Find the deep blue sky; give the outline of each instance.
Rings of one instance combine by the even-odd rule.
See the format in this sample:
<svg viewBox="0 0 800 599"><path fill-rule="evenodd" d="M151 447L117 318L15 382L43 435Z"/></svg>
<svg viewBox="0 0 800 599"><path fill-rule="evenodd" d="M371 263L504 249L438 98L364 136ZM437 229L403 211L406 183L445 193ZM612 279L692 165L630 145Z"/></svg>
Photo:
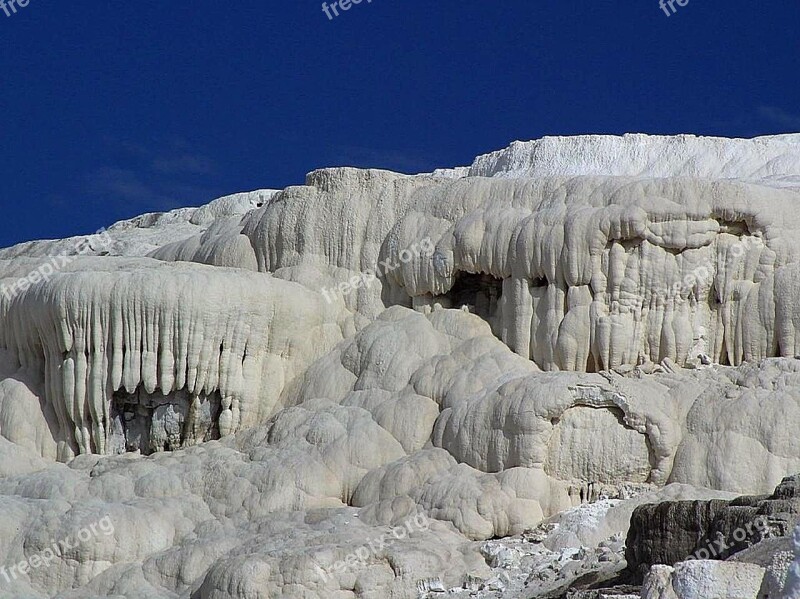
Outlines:
<svg viewBox="0 0 800 599"><path fill-rule="evenodd" d="M668 19L654 0L601 1L585 0L366 0L329 22L318 0L172 0L159 2L34 0L9 18L0 11L1 201L0 247L24 240L81 234L140 213L203 203L229 192L302 183L307 171L323 166L350 165L414 172L469 163L475 155L503 147L512 141L556 134L644 132L741 136L800 131L800 8L799 0L693 0Z"/></svg>

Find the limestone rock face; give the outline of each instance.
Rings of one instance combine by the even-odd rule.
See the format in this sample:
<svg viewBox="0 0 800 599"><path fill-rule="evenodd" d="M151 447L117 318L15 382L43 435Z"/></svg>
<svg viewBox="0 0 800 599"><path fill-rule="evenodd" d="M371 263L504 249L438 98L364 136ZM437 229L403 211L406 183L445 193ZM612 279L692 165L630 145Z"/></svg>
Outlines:
<svg viewBox="0 0 800 599"><path fill-rule="evenodd" d="M84 238L31 242L0 251L0 597L241 599L253 597L429 598L458 590L482 597L528 593L601 593L587 586L618 574L623 564L622 539L630 527L628 563L642 575L655 563L645 586L658 597L745 596L754 589L799 588L786 548L735 539L737 529L755 516L767 516L769 531L787 535L796 522L796 478L780 481L800 468L800 176L800 135L745 140L628 135L544 138L478 157L471 166L414 175L349 168L314 170L301 186L231 195L204 206L136 217ZM681 564L707 535L734 535L730 552L753 561ZM607 596L630 594L626 580ZM764 496L730 501L730 493Z"/></svg>
<svg viewBox="0 0 800 599"><path fill-rule="evenodd" d="M602 175L668 177L679 175L717 179L735 179L756 180L778 186L797 184L800 167L796 146L800 141L799 135L782 135L758 138L752 140L700 137L692 135L658 136L630 134L621 137L588 135L568 138L549 137L527 142L515 142L507 148L478 157L462 176L486 176L512 178L539 177L551 175Z"/></svg>
<svg viewBox="0 0 800 599"><path fill-rule="evenodd" d="M310 289L262 274L140 259L81 258L69 264L70 272L61 272L0 304L0 344L9 349L11 364L38 375L39 388L58 421L51 428L61 460L77 453L107 453L123 451L133 445L145 453L213 438L210 428L224 434L265 421L278 405L281 388L313 358L343 338L347 318ZM153 418L161 422L147 436L153 443L133 440L143 436L131 410L147 410L145 429ZM173 438L156 441L153 437L166 435Z"/></svg>
<svg viewBox="0 0 800 599"><path fill-rule="evenodd" d="M670 565L689 559L712 559L723 560L761 542L765 539L790 536L800 518L800 475L785 478L771 496L743 496L732 500L688 501L667 502L640 506L633 512L626 547L626 557L629 569L640 578L655 564Z"/></svg>
<svg viewBox="0 0 800 599"><path fill-rule="evenodd" d="M492 324L495 333L513 350L546 370L591 371L668 358L683 366L702 353L715 362L733 364L775 356L795 356L800 350L794 343L793 304L797 239L791 224L798 191L738 181L679 178L556 176L531 179L405 177L383 172L340 169L311 173L305 187L292 188L246 218L244 233L250 237L260 269L273 272L302 264L357 273L385 262L395 265L373 289L385 300L408 305L470 306ZM436 249L431 255L411 253L408 261L400 255L422 239L429 239ZM344 215L357 214L346 229L331 229L323 224ZM371 307L367 292L347 299L355 307L369 312ZM274 247L274 240L294 239L288 246ZM777 209L784 215L775 221L768 215Z"/></svg>
<svg viewBox="0 0 800 599"><path fill-rule="evenodd" d="M642 595L643 599L754 599L758 593L765 570L760 566L753 564L734 564L729 562L709 561L682 562L673 568L668 566L655 567L644 584Z"/></svg>
<svg viewBox="0 0 800 599"><path fill-rule="evenodd" d="M794 560L789 567L783 579L783 586L780 585L781 579L776 580L772 590L781 590L781 597L784 599L797 599L800 595L800 526L793 532L792 545Z"/></svg>

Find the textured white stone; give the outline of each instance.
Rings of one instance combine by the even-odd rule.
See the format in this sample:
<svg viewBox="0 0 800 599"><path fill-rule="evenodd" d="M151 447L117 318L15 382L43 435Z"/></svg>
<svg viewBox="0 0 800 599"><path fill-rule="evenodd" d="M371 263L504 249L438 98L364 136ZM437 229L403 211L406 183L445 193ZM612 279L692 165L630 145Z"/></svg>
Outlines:
<svg viewBox="0 0 800 599"><path fill-rule="evenodd" d="M105 454L112 420L110 412L111 395L118 391L170 394L185 389L191 397L220 394L226 433L262 422L274 412L283 386L317 356L343 338L348 318L313 290L263 274L185 264L170 264L147 259L81 258L69 265L72 271L57 273L51 280L31 288L10 300L0 296L0 342L19 369L32 373L28 378L48 406L45 413L61 459L89 451ZM15 405L0 413L3 421L9 421L15 411L31 405L30 389L13 381L0 383ZM40 445L49 441L39 425L34 432Z"/></svg>
<svg viewBox="0 0 800 599"><path fill-rule="evenodd" d="M800 526L795 529L793 536L793 547L795 560L789 567L786 577L784 588L780 596L781 599L796 599L800 598Z"/></svg>
<svg viewBox="0 0 800 599"><path fill-rule="evenodd" d="M800 471L800 237L800 135L750 139L630 136L545 137L477 158L472 166L410 176L376 170L326 169L310 173L305 185L233 195L200 207L119 222L78 252L78 238L26 243L0 251L0 283L6 289L60 253L71 257L46 280L0 297L0 566L16 564L89 523L110 515L116 532L82 545L47 568L37 568L7 584L0 571L0 597L137 597L227 599L263 596L396 598L441 595L444 589L523 594L523 580L508 574L523 563L542 570L541 588L563 583L616 554L631 510L643 500L719 496L696 486L738 493L770 492L783 476ZM689 563L655 570L648 582L654 597L748 597L764 575L757 565ZM534 553L521 549L527 531L571 508ZM380 544L421 513L431 525ZM500 536L518 540L483 553L480 543ZM428 240L434 252L408 252ZM791 571L785 592L797 596ZM350 281L347 293L331 290Z"/></svg>
<svg viewBox="0 0 800 599"><path fill-rule="evenodd" d="M673 567L665 566L653 566L643 586L642 599L756 599L764 576L764 568L755 564L700 560L685 562L680 562Z"/></svg>

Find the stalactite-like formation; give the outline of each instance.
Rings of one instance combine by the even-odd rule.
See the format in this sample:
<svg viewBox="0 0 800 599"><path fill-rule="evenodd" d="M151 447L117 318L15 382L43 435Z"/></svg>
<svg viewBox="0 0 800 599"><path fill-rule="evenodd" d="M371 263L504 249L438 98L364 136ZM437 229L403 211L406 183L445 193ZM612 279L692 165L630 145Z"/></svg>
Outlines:
<svg viewBox="0 0 800 599"><path fill-rule="evenodd" d="M273 413L284 384L315 356L342 338L334 308L326 305L319 295L294 283L278 280L268 275L187 264L168 264L150 260L84 258L73 266L82 270L59 274L10 300L3 299L0 345L14 352L21 366L43 371L46 398L55 408L61 432L59 454L63 460L73 453L107 453L112 424L111 399L116 391L166 396L182 391L188 395L191 408L196 399L218 394L222 401L214 424L222 435L259 422Z"/></svg>

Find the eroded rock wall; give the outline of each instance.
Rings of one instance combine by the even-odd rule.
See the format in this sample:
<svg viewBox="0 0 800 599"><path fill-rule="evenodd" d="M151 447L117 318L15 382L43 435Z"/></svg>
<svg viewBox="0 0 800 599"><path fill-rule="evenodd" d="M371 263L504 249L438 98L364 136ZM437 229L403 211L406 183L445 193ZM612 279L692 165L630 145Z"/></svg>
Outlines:
<svg viewBox="0 0 800 599"><path fill-rule="evenodd" d="M60 272L10 299L0 297L0 347L6 348L19 369L40 374L40 386L36 391L54 412L58 423L51 429L61 460L77 453L119 451L119 435L126 436L118 414L112 414L113 395L119 391L156 397L185 392L185 410L203 410L203 399L218 395L219 407L208 413L220 436L264 421L279 407L278 398L285 384L303 371L305 365L344 337L348 319L310 289L263 274L142 259L82 258L70 265L70 272ZM184 441L197 441L196 435L186 431L178 435ZM174 423L162 434L175 436ZM198 420L191 417L181 422L189 427Z"/></svg>

